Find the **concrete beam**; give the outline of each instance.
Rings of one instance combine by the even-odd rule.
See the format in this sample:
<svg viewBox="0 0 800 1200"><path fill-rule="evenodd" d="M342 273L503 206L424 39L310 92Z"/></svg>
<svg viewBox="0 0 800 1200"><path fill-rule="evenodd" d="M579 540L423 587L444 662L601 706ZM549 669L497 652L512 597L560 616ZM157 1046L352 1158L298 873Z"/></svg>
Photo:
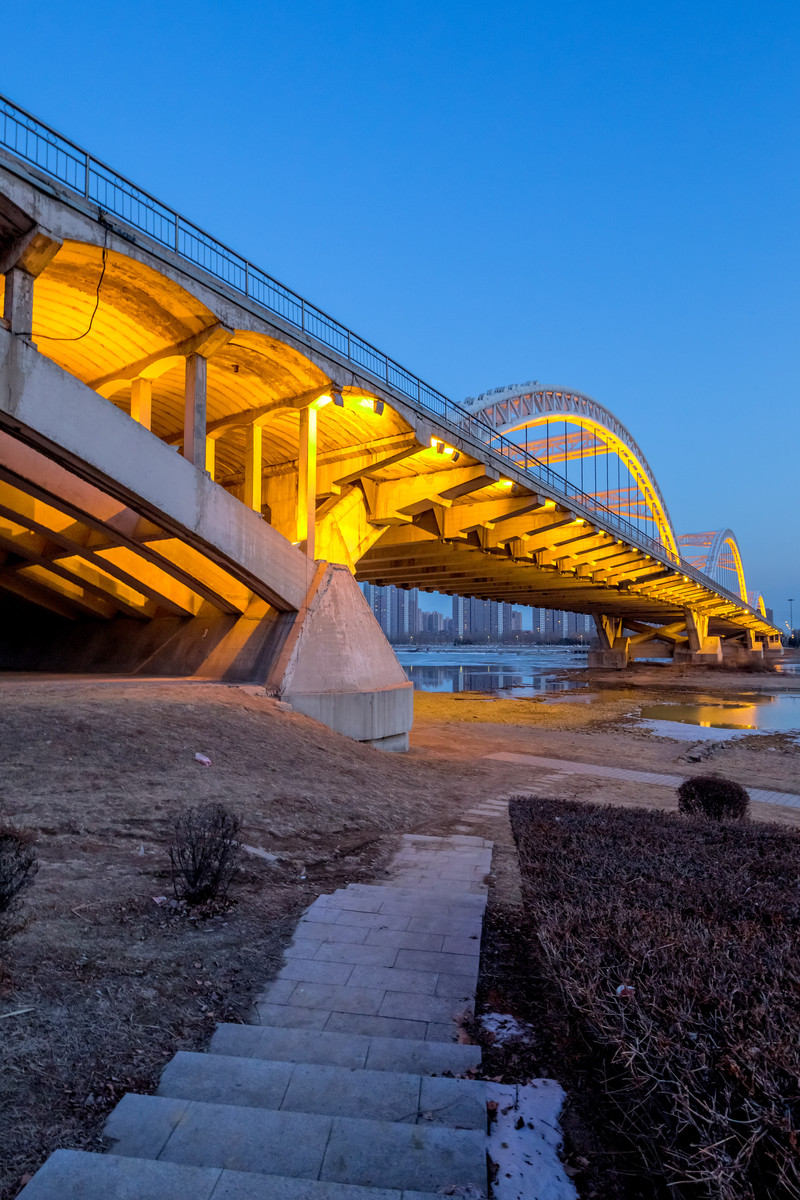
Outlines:
<svg viewBox="0 0 800 1200"><path fill-rule="evenodd" d="M116 510L134 504L136 512L195 548L281 612L297 608L306 593L314 564L253 513L206 476L203 461L199 470L134 422L129 417L25 343L0 329L0 427L10 431L66 469L72 479L81 478L105 489L105 507ZM123 498L123 504L110 502L109 495Z"/></svg>
<svg viewBox="0 0 800 1200"><path fill-rule="evenodd" d="M158 378L182 359L197 355L207 359L229 342L236 331L220 322L216 323L177 343L171 344L111 373L95 378L89 385L104 398L109 398L127 384L138 378L153 379Z"/></svg>
<svg viewBox="0 0 800 1200"><path fill-rule="evenodd" d="M63 244L62 239L50 231L39 225L35 225L0 252L0 274L5 274L13 269L21 269L36 279L58 253Z"/></svg>

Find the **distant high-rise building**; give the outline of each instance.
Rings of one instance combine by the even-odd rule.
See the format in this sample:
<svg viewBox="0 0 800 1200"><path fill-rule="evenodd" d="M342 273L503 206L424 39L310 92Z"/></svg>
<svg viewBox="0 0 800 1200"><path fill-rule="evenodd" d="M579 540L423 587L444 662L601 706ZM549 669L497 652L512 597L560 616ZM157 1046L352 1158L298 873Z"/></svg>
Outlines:
<svg viewBox="0 0 800 1200"><path fill-rule="evenodd" d="M454 636L478 642L483 641L495 642L502 640L503 636L511 632L511 605L479 598L454 596L452 600L453 624Z"/></svg>
<svg viewBox="0 0 800 1200"><path fill-rule="evenodd" d="M408 640L418 632L418 589L399 589L392 585L382 586L363 583L361 589L385 635L391 640L400 642Z"/></svg>

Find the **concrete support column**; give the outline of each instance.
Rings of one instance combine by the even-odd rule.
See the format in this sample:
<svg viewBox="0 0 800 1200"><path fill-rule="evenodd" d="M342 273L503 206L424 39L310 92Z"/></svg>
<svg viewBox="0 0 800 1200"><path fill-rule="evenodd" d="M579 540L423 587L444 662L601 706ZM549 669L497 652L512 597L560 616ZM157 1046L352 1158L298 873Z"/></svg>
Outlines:
<svg viewBox="0 0 800 1200"><path fill-rule="evenodd" d="M688 644L676 645L673 655L673 664L718 665L723 661L721 638L717 636L708 636L709 618L707 614L699 613L689 608L684 608L688 638Z"/></svg>
<svg viewBox="0 0 800 1200"><path fill-rule="evenodd" d="M34 278L30 273L20 267L16 266L8 270L5 276L4 305L3 314L11 333L31 338L33 315L33 292Z"/></svg>
<svg viewBox="0 0 800 1200"><path fill-rule="evenodd" d="M311 406L300 411L297 525L297 540L308 556L313 558L315 551L315 531L317 476L317 411Z"/></svg>
<svg viewBox="0 0 800 1200"><path fill-rule="evenodd" d="M245 461L245 483L244 504L260 514L262 510L262 440L263 434L261 425L252 424L247 427L246 436Z"/></svg>
<svg viewBox="0 0 800 1200"><path fill-rule="evenodd" d="M186 357L183 456L199 469L205 472L206 454L206 405L207 383L207 360L199 354L192 354Z"/></svg>
<svg viewBox="0 0 800 1200"><path fill-rule="evenodd" d="M149 430L152 430L152 381L148 379L138 378L133 381L131 389L131 399L130 414L132 418Z"/></svg>
<svg viewBox="0 0 800 1200"><path fill-rule="evenodd" d="M707 615L701 614L688 609L684 609L690 649L693 653L700 653L708 636L708 627L709 619Z"/></svg>
<svg viewBox="0 0 800 1200"><path fill-rule="evenodd" d="M34 281L53 259L61 247L61 239L40 226L36 226L0 252L0 271L5 277L3 316L9 330L13 334L30 339L32 334Z"/></svg>
<svg viewBox="0 0 800 1200"><path fill-rule="evenodd" d="M206 452L205 469L213 480L215 475L216 455L216 439L207 436L206 441Z"/></svg>

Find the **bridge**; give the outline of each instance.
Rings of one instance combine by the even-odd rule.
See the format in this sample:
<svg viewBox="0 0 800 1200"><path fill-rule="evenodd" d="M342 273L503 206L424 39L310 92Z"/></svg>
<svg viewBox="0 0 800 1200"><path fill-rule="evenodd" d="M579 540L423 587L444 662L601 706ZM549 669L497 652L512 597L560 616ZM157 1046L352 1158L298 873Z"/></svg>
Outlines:
<svg viewBox="0 0 800 1200"><path fill-rule="evenodd" d="M732 531L677 536L652 471L631 435L608 410L580 393L525 383L457 404L220 242L9 101L0 99L0 271L5 277L0 352L0 664L4 669L97 670L259 681L306 713L357 739L392 750L406 747L411 720L411 688L356 585L358 579L593 614L601 643L591 662L620 668L636 657L668 656L677 662L720 662L725 654L760 655L781 645L758 594L749 595Z"/></svg>

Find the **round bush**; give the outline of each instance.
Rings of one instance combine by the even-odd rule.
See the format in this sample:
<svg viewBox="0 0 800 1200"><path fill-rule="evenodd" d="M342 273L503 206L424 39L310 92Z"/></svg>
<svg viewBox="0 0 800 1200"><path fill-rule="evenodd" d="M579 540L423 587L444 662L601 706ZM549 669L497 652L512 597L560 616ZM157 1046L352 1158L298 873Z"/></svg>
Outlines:
<svg viewBox="0 0 800 1200"><path fill-rule="evenodd" d="M715 820L734 819L742 820L746 817L749 805L749 796L745 788L736 782L717 775L691 777L684 781L677 790L679 812L689 815L701 815Z"/></svg>

